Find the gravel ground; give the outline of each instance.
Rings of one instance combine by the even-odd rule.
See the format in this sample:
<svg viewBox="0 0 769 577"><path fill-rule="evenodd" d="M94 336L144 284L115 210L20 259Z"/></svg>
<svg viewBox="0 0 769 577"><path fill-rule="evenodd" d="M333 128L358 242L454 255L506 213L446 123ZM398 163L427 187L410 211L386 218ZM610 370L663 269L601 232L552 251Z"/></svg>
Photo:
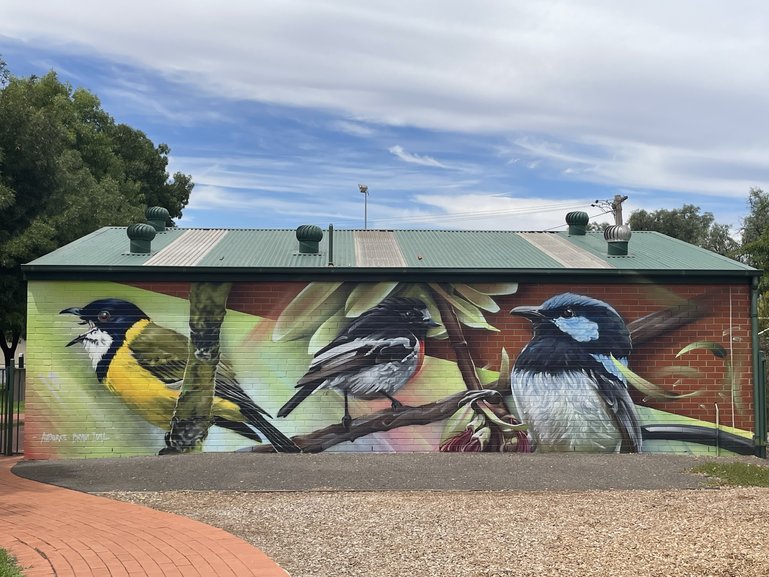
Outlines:
<svg viewBox="0 0 769 577"><path fill-rule="evenodd" d="M294 577L364 576L395 577L407 576L452 577L601 576L754 577L769 575L769 489L731 488L725 489L526 492L514 491L271 492L199 491L147 492L109 492L106 496L180 514L224 529L261 548Z"/></svg>

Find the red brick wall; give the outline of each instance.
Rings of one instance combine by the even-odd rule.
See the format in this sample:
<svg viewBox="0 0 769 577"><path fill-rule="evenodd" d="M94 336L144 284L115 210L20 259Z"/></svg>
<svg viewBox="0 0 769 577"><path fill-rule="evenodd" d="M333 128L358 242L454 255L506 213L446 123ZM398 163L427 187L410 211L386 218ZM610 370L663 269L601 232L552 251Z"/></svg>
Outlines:
<svg viewBox="0 0 769 577"><path fill-rule="evenodd" d="M615 308L627 324L689 299L700 299L708 313L698 320L663 333L649 341L635 345L629 364L635 372L672 392L683 394L699 391L698 396L666 400L645 399L638 391L631 391L637 404L713 422L715 418L715 404L719 405L722 424L750 430L753 424L750 318L750 289L748 284L687 284L567 283L521 283L516 294L494 297L501 309L497 314L485 314L490 324L500 329L500 333L464 328L476 366L499 370L500 350L505 347L512 361L531 338L530 326L526 319L508 314L515 306L540 304L552 296L565 292L572 292L605 301ZM235 283L228 304L230 308L251 314L275 319L291 300L307 284L302 282L272 282L268 283ZM733 359L734 380L736 384L733 422L731 379L724 361L707 350L693 350L677 359L676 354L687 345L698 341L715 342L727 349ZM138 287L186 298L189 290L187 283L133 283ZM448 341L428 340L427 354L450 360L457 360ZM695 379L668 373L673 366L693 367L700 372Z"/></svg>
<svg viewBox="0 0 769 577"><path fill-rule="evenodd" d="M754 430L750 322L750 291L748 283L720 284L687 283L681 284L625 283L620 281L596 283L521 282L513 294L491 296L501 310L482 314L499 331L461 327L470 357L487 380L494 379L500 368L503 347L508 353L511 367L533 335L528 320L508 314L516 306L537 305L565 291L603 300L614 308L632 328L648 315L697 302L698 315L675 326L654 330L646 340L635 339L628 366L637 374L672 394L694 393L698 396L671 399L649 398L629 386L635 405L714 423L717 404L722 424L748 431ZM139 282L127 284L85 281L35 282L29 284L28 363L25 443L28 456L36 458L153 454L163 447L163 428L151 424L106 382L97 380L91 359L81 345L65 345L88 328L71 315L61 315L59 311L105 298L125 299L140 307L160 326L187 335L189 282ZM272 423L289 436L310 434L326 427L338 426L344 406L340 395L328 391L313 396L286 420L275 417L314 358L310 338L320 324L340 309L361 283L344 283L332 299L301 314L309 332L283 341L274 338L274 323L309 283L297 282L233 282L227 305L230 311L246 314L228 314L226 331L222 332L223 354L231 360L245 394L272 414ZM453 346L448 340L426 339L426 368L396 395L405 405L418 406L439 401L465 389ZM435 420L425 425L400 427L332 445L335 450L374 451L433 451L446 440L445 420ZM205 450L232 450L247 447L251 442L215 426L206 441ZM391 407L385 398L351 402L353 418L358 419ZM700 349L675 357L687 344L716 343L725 354L716 357L710 350ZM431 294L427 284L400 284L395 290ZM328 333L344 330L349 320L341 316Z"/></svg>

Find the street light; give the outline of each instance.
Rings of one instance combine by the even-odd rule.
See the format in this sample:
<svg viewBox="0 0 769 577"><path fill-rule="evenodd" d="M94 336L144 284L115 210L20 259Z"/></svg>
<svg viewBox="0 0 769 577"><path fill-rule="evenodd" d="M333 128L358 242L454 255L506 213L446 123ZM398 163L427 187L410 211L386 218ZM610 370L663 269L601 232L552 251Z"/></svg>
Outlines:
<svg viewBox="0 0 769 577"><path fill-rule="evenodd" d="M359 191L364 195L364 230L367 229L367 204L368 190L368 186L364 184L358 184Z"/></svg>

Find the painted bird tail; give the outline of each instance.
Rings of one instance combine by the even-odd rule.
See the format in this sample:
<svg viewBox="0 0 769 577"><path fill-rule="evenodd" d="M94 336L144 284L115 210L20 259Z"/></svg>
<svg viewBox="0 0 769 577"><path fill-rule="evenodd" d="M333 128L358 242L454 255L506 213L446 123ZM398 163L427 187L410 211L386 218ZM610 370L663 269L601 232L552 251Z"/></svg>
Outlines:
<svg viewBox="0 0 769 577"><path fill-rule="evenodd" d="M297 391L290 400L283 405L276 415L279 417L286 417L303 401L315 390L314 387L304 386Z"/></svg>
<svg viewBox="0 0 769 577"><path fill-rule="evenodd" d="M248 420L248 423L262 433L275 449L279 453L297 453L302 450L289 438L282 433L257 410L248 408L241 407L241 411Z"/></svg>

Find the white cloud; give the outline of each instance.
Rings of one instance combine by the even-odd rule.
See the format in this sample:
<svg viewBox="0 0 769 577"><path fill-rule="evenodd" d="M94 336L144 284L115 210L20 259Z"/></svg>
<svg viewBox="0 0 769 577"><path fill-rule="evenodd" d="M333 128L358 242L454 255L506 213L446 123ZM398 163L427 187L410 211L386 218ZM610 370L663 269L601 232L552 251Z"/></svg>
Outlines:
<svg viewBox="0 0 769 577"><path fill-rule="evenodd" d="M189 204L185 210L185 214L190 212L194 215L206 210L216 210L236 216L241 223L244 211L253 216L253 226L258 227L264 225L263 213L267 212L294 217L309 217L314 223L318 219L335 219L351 220L357 218L358 206L351 203L347 206L336 204L335 209L350 210L349 214L335 210L326 210L314 202L299 202L295 199L282 199L275 196L263 195L256 195L224 189L213 186L202 185L195 188L195 193L191 198Z"/></svg>
<svg viewBox="0 0 769 577"><path fill-rule="evenodd" d="M407 163L430 167L445 168L443 169L450 168L443 163L429 156L424 156L407 152L400 145L396 145L388 148L389 152L401 160Z"/></svg>
<svg viewBox="0 0 769 577"><path fill-rule="evenodd" d="M565 214L571 210L592 210L591 214L600 212L590 208L584 199L570 199L555 201L543 198L517 198L496 194L472 194L467 193L453 195L439 194L420 194L413 196L413 207L405 207L394 217L375 219L375 224L382 225L395 222L399 228L417 227L440 228L453 228L483 230L542 230L565 227Z"/></svg>
<svg viewBox="0 0 769 577"><path fill-rule="evenodd" d="M160 2L118 0L110 2L108 19L102 1L74 0L65 3L49 1L5 3L0 21L0 35L26 43L89 55L154 71L194 91L224 99L239 99L326 110L351 120L337 122L334 129L365 138L373 126L417 127L441 132L487 134L510 138L508 159L512 168L554 168L560 178L604 185L680 191L691 195L744 196L750 185L766 186L769 179L769 131L759 129L769 116L769 33L769 5L761 0L746 0L739 3L653 0L634 3L595 0L532 2L426 0L418 3L401 0L365 2L294 0L233 1L222 4L176 0ZM113 93L185 124L193 120L170 104L148 101L140 86L128 86L125 93ZM457 165L405 150L415 146L403 141L388 150L399 159L415 166L453 168ZM360 168L342 163L335 175L353 183L365 178ZM217 179L247 182L248 176L218 174ZM382 182L398 187L402 183L381 174ZM256 182L277 191L279 182ZM324 171L318 179L330 184L330 173Z"/></svg>
<svg viewBox="0 0 769 577"><path fill-rule="evenodd" d="M546 163L573 179L609 185L686 192L695 192L699 195L745 197L747 190L757 182L746 175L769 177L769 165L762 166L765 160L756 155L756 151L741 147L727 148L717 147L706 150L695 150L679 147L652 145L636 142L594 138L568 144L519 137L510 148L501 151L503 155L512 155L516 163L520 155L529 158L528 168L536 168L542 163Z"/></svg>
<svg viewBox="0 0 769 577"><path fill-rule="evenodd" d="M369 137L375 134L375 131L370 127L363 124L344 120L346 121L339 121L332 123L331 128L350 135L360 137Z"/></svg>

